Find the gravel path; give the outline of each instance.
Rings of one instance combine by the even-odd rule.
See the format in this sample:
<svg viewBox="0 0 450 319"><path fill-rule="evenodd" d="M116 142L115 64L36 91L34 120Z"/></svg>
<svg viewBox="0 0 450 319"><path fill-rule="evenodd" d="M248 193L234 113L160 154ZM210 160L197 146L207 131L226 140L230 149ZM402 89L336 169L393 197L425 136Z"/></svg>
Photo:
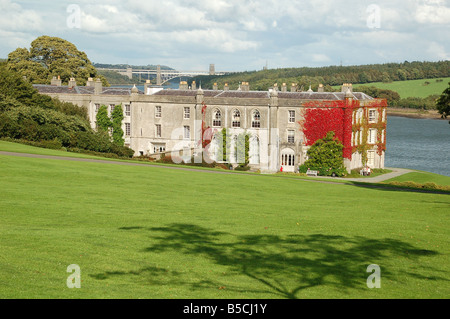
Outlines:
<svg viewBox="0 0 450 319"><path fill-rule="evenodd" d="M391 168L387 167L384 169L392 170L392 172L380 175L374 177L354 178L348 178L326 177L322 176L319 178L342 180L360 182L374 183L378 183L410 172L412 172L412 170L401 168Z"/></svg>

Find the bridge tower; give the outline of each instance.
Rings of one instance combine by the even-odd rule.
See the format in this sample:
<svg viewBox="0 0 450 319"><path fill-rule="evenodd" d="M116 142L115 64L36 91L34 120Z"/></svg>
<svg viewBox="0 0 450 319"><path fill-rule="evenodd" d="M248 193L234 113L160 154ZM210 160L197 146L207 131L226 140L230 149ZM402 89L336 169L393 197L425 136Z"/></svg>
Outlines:
<svg viewBox="0 0 450 319"><path fill-rule="evenodd" d="M157 65L157 72L156 85L160 86L162 82L161 79L161 69L160 65Z"/></svg>
<svg viewBox="0 0 450 319"><path fill-rule="evenodd" d="M215 75L215 66L214 64L210 64L209 69L209 75Z"/></svg>
<svg viewBox="0 0 450 319"><path fill-rule="evenodd" d="M131 67L127 67L126 72L126 76L130 79L132 79L132 69Z"/></svg>

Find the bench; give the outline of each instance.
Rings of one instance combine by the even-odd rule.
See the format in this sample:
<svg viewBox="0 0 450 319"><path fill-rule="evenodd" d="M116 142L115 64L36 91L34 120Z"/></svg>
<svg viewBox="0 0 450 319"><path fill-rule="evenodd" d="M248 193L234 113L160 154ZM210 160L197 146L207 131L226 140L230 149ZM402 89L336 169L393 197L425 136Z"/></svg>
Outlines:
<svg viewBox="0 0 450 319"><path fill-rule="evenodd" d="M312 170L307 170L306 174L309 176L318 176L318 171Z"/></svg>

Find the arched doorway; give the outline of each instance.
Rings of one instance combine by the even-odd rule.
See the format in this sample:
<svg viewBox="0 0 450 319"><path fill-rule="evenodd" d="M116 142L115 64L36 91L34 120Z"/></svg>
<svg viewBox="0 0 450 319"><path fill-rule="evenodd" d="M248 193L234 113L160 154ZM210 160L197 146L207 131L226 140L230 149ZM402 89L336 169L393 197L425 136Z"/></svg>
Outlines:
<svg viewBox="0 0 450 319"><path fill-rule="evenodd" d="M281 151L281 158L280 162L284 172L294 172L295 170L295 151L290 148L286 148Z"/></svg>

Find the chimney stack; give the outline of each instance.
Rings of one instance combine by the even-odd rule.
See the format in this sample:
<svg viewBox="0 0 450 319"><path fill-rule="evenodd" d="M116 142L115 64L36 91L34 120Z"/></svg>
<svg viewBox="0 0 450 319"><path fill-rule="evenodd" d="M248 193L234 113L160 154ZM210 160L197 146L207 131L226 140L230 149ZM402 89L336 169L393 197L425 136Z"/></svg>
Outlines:
<svg viewBox="0 0 450 319"><path fill-rule="evenodd" d="M286 83L282 83L282 86L281 91L283 92L287 92L287 87Z"/></svg>
<svg viewBox="0 0 450 319"><path fill-rule="evenodd" d="M341 92L345 92L343 93L347 92L348 89L351 92L353 92L352 84L350 83L345 83L342 85Z"/></svg>
<svg viewBox="0 0 450 319"><path fill-rule="evenodd" d="M218 90L218 86L217 83L214 83L213 86L213 90Z"/></svg>
<svg viewBox="0 0 450 319"><path fill-rule="evenodd" d="M102 92L102 83L100 79L98 78L97 78L94 84L94 94L101 94Z"/></svg>
<svg viewBox="0 0 450 319"><path fill-rule="evenodd" d="M94 86L94 82L92 77L89 77L86 83L86 87L92 87Z"/></svg>
<svg viewBox="0 0 450 319"><path fill-rule="evenodd" d="M75 78L72 77L72 79L71 77L68 83L68 88L72 88L76 86L76 82Z"/></svg>
<svg viewBox="0 0 450 319"><path fill-rule="evenodd" d="M196 82L194 81L192 81L191 85L191 89L194 90L198 89L196 87Z"/></svg>
<svg viewBox="0 0 450 319"><path fill-rule="evenodd" d="M276 82L273 86L273 90L276 91L278 91L278 85Z"/></svg>
<svg viewBox="0 0 450 319"><path fill-rule="evenodd" d="M54 75L51 81L51 85L54 86L61 86L62 82L62 80L61 80L59 75L57 79Z"/></svg>
<svg viewBox="0 0 450 319"><path fill-rule="evenodd" d="M179 88L179 90L188 90L188 85L187 81L180 81Z"/></svg>
<svg viewBox="0 0 450 319"><path fill-rule="evenodd" d="M228 91L229 89L228 83L225 83L224 86L224 91Z"/></svg>
<svg viewBox="0 0 450 319"><path fill-rule="evenodd" d="M241 90L244 91L249 91L250 87L249 89L249 83L247 82L242 82L241 85Z"/></svg>
<svg viewBox="0 0 450 319"><path fill-rule="evenodd" d="M148 89L151 84L151 81L148 79L147 79L144 85L144 94L149 94Z"/></svg>
<svg viewBox="0 0 450 319"><path fill-rule="evenodd" d="M324 92L324 88L323 84L319 84L318 88L318 92Z"/></svg>
<svg viewBox="0 0 450 319"><path fill-rule="evenodd" d="M297 90L297 86L294 82L293 84L292 82L290 91L292 92L296 92Z"/></svg>

